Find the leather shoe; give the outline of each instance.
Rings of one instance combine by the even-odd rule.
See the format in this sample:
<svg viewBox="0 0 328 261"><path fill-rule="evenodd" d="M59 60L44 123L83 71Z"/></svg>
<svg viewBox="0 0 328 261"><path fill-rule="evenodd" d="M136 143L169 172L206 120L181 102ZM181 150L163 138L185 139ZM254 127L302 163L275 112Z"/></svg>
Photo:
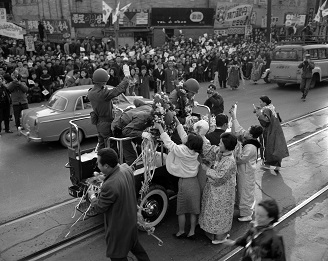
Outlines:
<svg viewBox="0 0 328 261"><path fill-rule="evenodd" d="M13 133L13 131L9 130L4 131L7 133Z"/></svg>

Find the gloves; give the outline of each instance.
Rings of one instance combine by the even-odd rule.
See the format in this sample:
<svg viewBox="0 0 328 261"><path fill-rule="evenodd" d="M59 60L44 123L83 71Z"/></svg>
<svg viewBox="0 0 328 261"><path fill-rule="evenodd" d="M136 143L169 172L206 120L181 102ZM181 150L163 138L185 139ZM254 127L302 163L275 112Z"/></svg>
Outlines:
<svg viewBox="0 0 328 261"><path fill-rule="evenodd" d="M150 140L151 138L152 140L152 135L148 132L143 132L142 134L142 138Z"/></svg>

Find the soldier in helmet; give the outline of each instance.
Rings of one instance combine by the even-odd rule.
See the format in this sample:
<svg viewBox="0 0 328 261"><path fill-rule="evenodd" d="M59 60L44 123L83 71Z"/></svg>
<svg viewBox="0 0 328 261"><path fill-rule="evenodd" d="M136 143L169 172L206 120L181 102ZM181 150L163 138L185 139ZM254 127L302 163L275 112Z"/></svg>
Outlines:
<svg viewBox="0 0 328 261"><path fill-rule="evenodd" d="M107 140L111 135L111 124L114 118L113 106L112 99L116 97L120 94L125 92L129 84L129 80L126 76L123 80L118 86L111 90L105 87L105 85L109 79L109 75L105 70L100 68L96 70L93 74L93 79L94 87L89 90L88 95L88 99L90 100L93 110L91 114L91 120L94 125L96 125L98 133L98 143L97 148L98 150L102 148L106 147Z"/></svg>
<svg viewBox="0 0 328 261"><path fill-rule="evenodd" d="M192 107L194 106L194 98L195 94L197 94L200 87L198 81L192 78L191 78L184 82L182 86L175 89L171 92L169 98L172 103L175 107L177 112L177 116L183 125L185 121L185 117L189 115L187 115L187 111L185 111L185 107L188 105Z"/></svg>

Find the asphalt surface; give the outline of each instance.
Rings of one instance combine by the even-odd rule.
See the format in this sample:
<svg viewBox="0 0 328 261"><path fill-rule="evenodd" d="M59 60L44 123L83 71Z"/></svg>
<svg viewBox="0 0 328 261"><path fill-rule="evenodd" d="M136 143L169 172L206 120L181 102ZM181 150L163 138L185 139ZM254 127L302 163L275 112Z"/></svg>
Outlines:
<svg viewBox="0 0 328 261"><path fill-rule="evenodd" d="M68 171L63 167L67 161L67 151L55 142L43 144L29 143L15 132L14 134L3 134L0 138L0 173L2 181L0 185L0 224L4 222L51 205L71 199L68 195L67 189L70 184ZM311 142L305 142L302 149L292 149L292 155L283 164L292 171L277 177L273 176L268 173L259 172L257 180L265 194L260 189L256 198L261 198L273 190L283 211L287 211L295 205L303 200L325 183L327 179L324 169L315 168L311 165L315 159L325 159L327 155L321 155L317 150L320 144L328 145L324 135L316 146L311 148ZM242 126L246 128L253 124L257 124L256 118L252 112L253 108L252 104L258 104L260 95L268 95L279 112L284 122L328 105L326 83L310 91L307 102L301 102L298 86L294 85L288 86L282 89L273 84L262 83L255 85L247 82L246 86L234 91L227 89L219 90L225 101L225 112L227 113L233 103L238 101L238 118ZM145 234L141 233L141 241L154 260L204 260L204 254L211 261L228 250L218 246L214 246L201 234L197 242L177 241L170 236L177 230L177 223L173 203L164 222L157 228L156 233L165 243L165 247L158 247L155 239ZM0 260L6 256L5 260L17 260L18 248L22 252L39 248L48 241L56 242L65 235L72 222L70 218L73 209L69 207L58 210L61 220L53 219L60 225L64 225L58 234L51 232L32 244L25 244L21 242L38 236L38 233L46 234L47 228L47 223L42 222L46 217L34 220L28 230L21 228L26 234L23 238L22 233L13 233L9 230L1 231L0 248ZM327 118L324 112L322 114L307 118L301 124L297 123L289 124L284 130L287 140L292 141L294 137L307 132L312 132L327 124ZM89 239L95 244L85 242L85 247L79 246L66 251L76 253L76 257L70 255L69 260L92 260L87 258L88 253L99 253L99 260L104 258L104 243L100 234L98 242L95 238ZM205 101L207 84L201 84L202 88L197 98L200 103ZM236 223L234 236L238 236L247 226L243 224ZM93 138L84 142L83 147L94 147L97 140ZM301 166L297 160L305 155L308 157L305 162L306 166ZM68 260L64 258L56 260Z"/></svg>

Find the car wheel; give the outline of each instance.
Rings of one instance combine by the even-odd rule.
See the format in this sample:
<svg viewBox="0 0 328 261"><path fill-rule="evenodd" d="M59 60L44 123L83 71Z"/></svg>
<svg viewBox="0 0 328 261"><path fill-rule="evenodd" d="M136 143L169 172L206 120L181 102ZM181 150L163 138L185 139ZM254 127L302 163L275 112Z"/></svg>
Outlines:
<svg viewBox="0 0 328 261"><path fill-rule="evenodd" d="M61 135L60 138L60 142L62 146L66 147L70 147L71 145L70 141L71 137L70 133L70 129L66 129ZM78 145L77 134L75 130L72 130L72 146L75 147ZM83 138L83 134L81 130L80 129L78 134L79 138L80 144Z"/></svg>
<svg viewBox="0 0 328 261"><path fill-rule="evenodd" d="M141 209L139 210L145 221L150 227L153 227L159 224L163 219L167 211L168 207L168 197L165 188L159 185L151 185L148 192L142 199L139 200L139 205ZM141 226L139 229L144 230Z"/></svg>
<svg viewBox="0 0 328 261"><path fill-rule="evenodd" d="M277 83L278 87L281 88L285 86L287 84L285 83Z"/></svg>

